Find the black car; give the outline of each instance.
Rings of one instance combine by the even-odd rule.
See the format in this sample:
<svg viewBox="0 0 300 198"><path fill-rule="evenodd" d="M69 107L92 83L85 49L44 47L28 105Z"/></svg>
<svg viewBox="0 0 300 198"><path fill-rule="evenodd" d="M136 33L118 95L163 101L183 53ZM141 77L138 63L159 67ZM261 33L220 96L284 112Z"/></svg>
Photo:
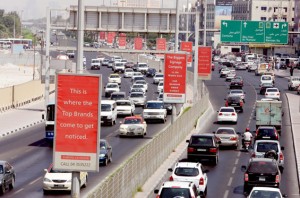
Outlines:
<svg viewBox="0 0 300 198"><path fill-rule="evenodd" d="M242 80L239 78L235 78L231 80L230 85L230 89L242 89L243 85L243 80Z"/></svg>
<svg viewBox="0 0 300 198"><path fill-rule="evenodd" d="M260 126L256 131L255 140L279 140L279 135L275 127L273 126Z"/></svg>
<svg viewBox="0 0 300 198"><path fill-rule="evenodd" d="M15 187L15 183L16 175L13 166L11 165L6 161L0 161L0 195L3 195L6 191L8 189L12 189Z"/></svg>
<svg viewBox="0 0 300 198"><path fill-rule="evenodd" d="M226 100L225 102L225 106L228 107L234 107L235 109L241 111L239 112L243 112L243 108L244 102L242 98L238 95L230 95L224 100Z"/></svg>
<svg viewBox="0 0 300 198"><path fill-rule="evenodd" d="M146 73L146 77L153 77L156 73L157 72L155 68L148 68L147 72Z"/></svg>
<svg viewBox="0 0 300 198"><path fill-rule="evenodd" d="M188 142L187 155L188 161L193 161L208 160L212 161L214 165L217 165L219 157L219 144L221 143L219 139L213 134L207 134L203 133L205 134L196 134L191 136L189 140L186 140L187 144Z"/></svg>
<svg viewBox="0 0 300 198"><path fill-rule="evenodd" d="M279 188L281 177L281 173L279 169L277 161L275 159L267 158L251 158L249 161L248 166L243 166L241 167L244 172L244 193L249 193L254 186L267 187L274 187Z"/></svg>
<svg viewBox="0 0 300 198"><path fill-rule="evenodd" d="M233 67L233 63L229 62L222 62L222 65L229 67Z"/></svg>
<svg viewBox="0 0 300 198"><path fill-rule="evenodd" d="M261 95L265 95L266 89L269 88L273 88L274 87L273 83L262 83L260 86L260 93Z"/></svg>
<svg viewBox="0 0 300 198"><path fill-rule="evenodd" d="M101 165L101 164L105 166L109 163L107 162L112 162L112 148L110 144L104 139L100 139L100 150L99 161L99 165Z"/></svg>

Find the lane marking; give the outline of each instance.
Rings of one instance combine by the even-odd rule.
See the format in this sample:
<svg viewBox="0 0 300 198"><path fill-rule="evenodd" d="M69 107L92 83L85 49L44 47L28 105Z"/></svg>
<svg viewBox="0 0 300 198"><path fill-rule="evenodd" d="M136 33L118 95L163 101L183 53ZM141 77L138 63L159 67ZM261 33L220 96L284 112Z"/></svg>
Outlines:
<svg viewBox="0 0 300 198"><path fill-rule="evenodd" d="M231 186L233 178L231 177L230 176L227 186Z"/></svg>
<svg viewBox="0 0 300 198"><path fill-rule="evenodd" d="M238 152L237 157L240 157L241 153L242 152Z"/></svg>
<svg viewBox="0 0 300 198"><path fill-rule="evenodd" d="M239 160L238 157L235 161L235 165L237 165Z"/></svg>
<svg viewBox="0 0 300 198"><path fill-rule="evenodd" d="M16 194L24 190L24 188L22 188L17 191L12 194Z"/></svg>
<svg viewBox="0 0 300 198"><path fill-rule="evenodd" d="M31 185L41 179L43 177L40 177L35 180L29 183Z"/></svg>
<svg viewBox="0 0 300 198"><path fill-rule="evenodd" d="M236 167L234 165L232 172L232 174L234 174L236 170Z"/></svg>
<svg viewBox="0 0 300 198"><path fill-rule="evenodd" d="M229 190L226 190L224 194L223 198L227 198L229 193Z"/></svg>

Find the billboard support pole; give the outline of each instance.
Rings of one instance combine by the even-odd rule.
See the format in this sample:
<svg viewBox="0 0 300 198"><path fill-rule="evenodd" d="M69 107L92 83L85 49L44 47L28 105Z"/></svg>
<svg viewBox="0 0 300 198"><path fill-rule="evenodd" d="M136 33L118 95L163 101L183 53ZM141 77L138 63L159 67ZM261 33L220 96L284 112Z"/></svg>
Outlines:
<svg viewBox="0 0 300 198"><path fill-rule="evenodd" d="M194 63L194 77L193 92L194 96L193 99L193 103L196 103L198 92L198 74L198 50L199 34L199 12L197 9L196 13L195 28L195 46Z"/></svg>
<svg viewBox="0 0 300 198"><path fill-rule="evenodd" d="M51 8L47 7L47 11L46 28L46 36L45 34L46 40L46 49L45 56L46 54L45 65L45 111L49 102L50 77L50 65L49 67L50 61L50 41L50 22L51 14L50 9ZM41 70L41 77L42 75L42 68Z"/></svg>

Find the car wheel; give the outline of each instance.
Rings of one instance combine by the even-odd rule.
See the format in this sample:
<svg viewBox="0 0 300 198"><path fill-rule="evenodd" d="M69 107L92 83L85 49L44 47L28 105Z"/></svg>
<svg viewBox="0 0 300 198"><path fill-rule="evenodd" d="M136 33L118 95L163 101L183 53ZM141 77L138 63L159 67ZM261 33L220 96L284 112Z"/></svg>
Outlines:
<svg viewBox="0 0 300 198"><path fill-rule="evenodd" d="M243 108L241 108L240 112L243 113Z"/></svg>
<svg viewBox="0 0 300 198"><path fill-rule="evenodd" d="M5 185L5 183L2 183L0 190L0 194L3 195L4 194L6 190Z"/></svg>
<svg viewBox="0 0 300 198"><path fill-rule="evenodd" d="M50 192L48 190L44 190L43 188L43 194L46 195Z"/></svg>
<svg viewBox="0 0 300 198"><path fill-rule="evenodd" d="M206 187L202 197L205 198L207 195L207 187Z"/></svg>
<svg viewBox="0 0 300 198"><path fill-rule="evenodd" d="M244 186L243 190L245 194L247 194L249 190L249 189L248 185L244 184Z"/></svg>
<svg viewBox="0 0 300 198"><path fill-rule="evenodd" d="M10 186L9 184L9 189L13 189L15 186L15 178L13 176Z"/></svg>
<svg viewBox="0 0 300 198"><path fill-rule="evenodd" d="M213 165L217 165L218 163L218 157L217 155L213 161Z"/></svg>
<svg viewBox="0 0 300 198"><path fill-rule="evenodd" d="M105 160L103 164L105 166L107 166L108 162L108 159L106 157Z"/></svg>

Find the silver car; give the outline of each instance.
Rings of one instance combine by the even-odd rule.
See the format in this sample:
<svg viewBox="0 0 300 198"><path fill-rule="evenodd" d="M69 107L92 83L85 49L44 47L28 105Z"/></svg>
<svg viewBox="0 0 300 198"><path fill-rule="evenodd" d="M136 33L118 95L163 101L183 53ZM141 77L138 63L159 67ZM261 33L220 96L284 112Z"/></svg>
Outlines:
<svg viewBox="0 0 300 198"><path fill-rule="evenodd" d="M219 127L216 132L214 132L216 137L220 139L221 143L220 146L234 146L235 149L237 149L239 144L239 137L237 133L236 133L234 128L230 127Z"/></svg>
<svg viewBox="0 0 300 198"><path fill-rule="evenodd" d="M233 90L229 90L231 91L227 94L232 95L236 95L240 96L243 101L245 102L245 96L246 92L245 92L241 89L231 89Z"/></svg>
<svg viewBox="0 0 300 198"><path fill-rule="evenodd" d="M136 106L144 106L146 102L146 96L141 92L131 92L129 96L129 100L131 100L134 104Z"/></svg>

